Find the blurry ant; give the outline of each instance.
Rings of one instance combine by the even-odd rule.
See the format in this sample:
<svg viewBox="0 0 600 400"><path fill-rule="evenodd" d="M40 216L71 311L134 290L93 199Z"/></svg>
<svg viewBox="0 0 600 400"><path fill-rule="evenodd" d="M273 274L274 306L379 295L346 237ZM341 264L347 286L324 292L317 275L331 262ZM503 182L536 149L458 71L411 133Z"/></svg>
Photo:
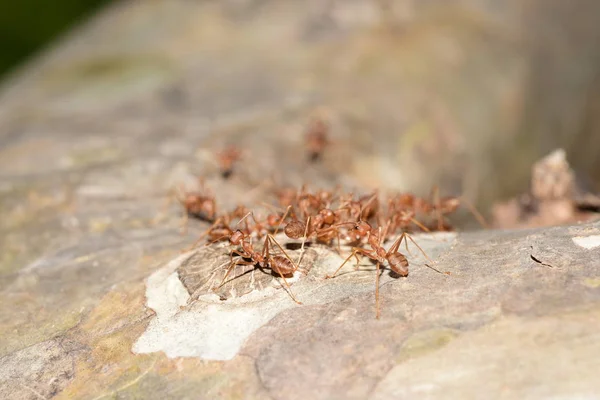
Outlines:
<svg viewBox="0 0 600 400"><path fill-rule="evenodd" d="M174 198L182 205L185 211L182 222L182 234L186 234L189 218L197 219L208 222L214 222L217 214L217 208L214 195L209 193L205 194L203 178L199 178L202 191L186 191L182 184L171 190L169 195L163 207L163 211L158 216L154 218L153 223L156 223L164 218L166 211Z"/></svg>
<svg viewBox="0 0 600 400"><path fill-rule="evenodd" d="M252 211L242 205L238 205L232 212L219 216L209 228L203 232L193 244L184 250L184 252L189 251L194 248L202 241L205 236L207 237L207 246L220 241L227 240L234 232L230 227L233 219L238 218L237 225L245 222L245 228L243 232L248 235L254 235L261 238L270 232L274 231L282 222L277 215L272 214L268 215L266 221L261 223L256 220ZM250 226L247 221L247 216L251 216L255 223L254 225Z"/></svg>
<svg viewBox="0 0 600 400"><path fill-rule="evenodd" d="M431 204L430 212L435 214L437 221L437 230L442 231L452 229L445 221L445 215L453 213L459 208L461 204L465 205L478 222L483 228L489 228L489 225L484 218L478 211L472 203L463 196L459 197L449 196L440 198L438 185L435 185L432 190L433 204Z"/></svg>
<svg viewBox="0 0 600 400"><path fill-rule="evenodd" d="M232 174L235 163L241 159L242 153L240 149L235 146L231 145L216 154L217 158L217 162L223 179L228 179Z"/></svg>
<svg viewBox="0 0 600 400"><path fill-rule="evenodd" d="M339 209L342 210L346 210L350 218L357 220L368 220L377 216L379 212L379 207L378 192L376 191L372 194L359 197L359 199L354 201L351 194L342 199Z"/></svg>
<svg viewBox="0 0 600 400"><path fill-rule="evenodd" d="M288 206L286 211L283 216L275 214L268 214L265 220L261 222L257 220L255 216L253 210L248 212L238 221L238 225L243 222L245 223L245 229L247 234L251 235L255 235L256 237L261 238L270 233L275 232L275 235L290 211L292 207ZM254 225L248 225L248 217L252 218Z"/></svg>
<svg viewBox="0 0 600 400"><path fill-rule="evenodd" d="M212 222L215 220L216 210L216 205L214 197L205 195L195 192L184 192L183 196L178 195L178 200L184 207L186 211L186 216L208 222Z"/></svg>
<svg viewBox="0 0 600 400"><path fill-rule="evenodd" d="M265 239L262 252L256 252L250 241L248 235L240 230L237 230L229 236L230 243L235 246L241 246L241 249L235 249L231 251L230 256L231 262L223 278L216 289L221 287L228 282L226 279L234 268L238 265L254 265L261 269L269 269L280 276L283 280L293 301L299 304L303 304L296 299L292 292L289 284L286 279L286 276L290 277L295 273L298 268L293 262L279 243L269 233ZM271 256L269 248L270 243L274 243L282 251L285 256ZM234 255L241 257L241 259L233 260Z"/></svg>
<svg viewBox="0 0 600 400"><path fill-rule="evenodd" d="M302 251L304 246L304 242L314 235L317 242L329 245L333 240L337 238L337 245L338 253L341 253L340 244L340 237L341 235L340 228L345 225L353 225L355 222L338 222L340 217L333 211L329 209L321 209L317 215L308 217L305 224L296 219L291 221L284 227L284 232L288 238L295 239L304 238L302 245Z"/></svg>
<svg viewBox="0 0 600 400"><path fill-rule="evenodd" d="M329 137L329 124L321 118L315 118L310 124L305 134L305 140L309 161L314 163L320 160L324 151L330 143Z"/></svg>
<svg viewBox="0 0 600 400"><path fill-rule="evenodd" d="M393 213L389 218L390 228L389 233L393 235L399 229L403 231L408 230L412 223L421 229L426 232L431 232L429 228L428 228L416 219L415 218L415 211L411 210L404 210L397 212ZM387 236L383 239L386 240Z"/></svg>
<svg viewBox="0 0 600 400"><path fill-rule="evenodd" d="M406 238L410 239L425 257L428 261L432 262L420 246L405 232L392 244L387 252L380 243L387 233L381 234L381 226L375 231L367 221L360 221L355 224L353 229L358 236L366 237L371 250L355 247L350 255L344 261L332 275L326 275L326 279L334 278L341 269L352 257L356 257L357 261L356 269L358 267L359 261L358 254L361 254L375 261L376 261L376 286L375 290L376 306L376 319L380 318L379 290L380 270L380 266L387 262L393 272L402 277L408 276L409 270L409 263L406 257L398 251L403 239L408 249Z"/></svg>

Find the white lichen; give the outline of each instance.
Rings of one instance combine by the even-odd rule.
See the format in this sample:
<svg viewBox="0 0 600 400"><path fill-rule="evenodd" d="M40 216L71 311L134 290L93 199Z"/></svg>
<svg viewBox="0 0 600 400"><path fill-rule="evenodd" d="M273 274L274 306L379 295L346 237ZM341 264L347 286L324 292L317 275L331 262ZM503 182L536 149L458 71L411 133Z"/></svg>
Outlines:
<svg viewBox="0 0 600 400"><path fill-rule="evenodd" d="M575 244L586 249L592 249L597 247L600 246L600 235L592 235L588 236L581 236L573 237L572 239Z"/></svg>
<svg viewBox="0 0 600 400"><path fill-rule="evenodd" d="M197 300L190 302L190 295L180 280L176 269L192 255L186 254L173 260L148 278L146 292L147 304L156 314L145 331L135 343L132 349L133 353L149 353L162 351L169 357L196 357L207 360L229 360L236 356L249 336L284 310L298 306L280 285L272 285L260 290L255 290L240 297L232 297L223 301L215 294L206 294L199 296ZM334 272L343 260L340 256L326 249L319 249L319 260L311 270L309 276L299 279L299 276L287 280L295 296L305 305L330 303L338 299L366 292L373 291L372 269L367 268L359 272L344 274L334 279L325 280L324 275ZM450 247L455 239L455 234L440 234L436 235L420 235L417 240L430 256L435 257ZM411 244L411 254L416 256L418 252ZM382 277L382 284L392 277ZM416 273L428 273L421 269L416 269Z"/></svg>

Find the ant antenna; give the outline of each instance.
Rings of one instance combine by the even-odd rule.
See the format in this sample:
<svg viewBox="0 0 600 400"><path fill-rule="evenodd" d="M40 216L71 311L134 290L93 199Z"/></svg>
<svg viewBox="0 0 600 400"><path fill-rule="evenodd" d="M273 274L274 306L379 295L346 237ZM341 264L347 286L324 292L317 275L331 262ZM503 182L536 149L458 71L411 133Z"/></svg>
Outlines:
<svg viewBox="0 0 600 400"><path fill-rule="evenodd" d="M281 226L288 214L292 207L293 206L289 205L286 210L286 211L283 216L280 220L274 233L273 236L277 235L278 232L281 227Z"/></svg>
<svg viewBox="0 0 600 400"><path fill-rule="evenodd" d="M481 214L475 207L467 198L463 196L461 199L465 204L469 210L483 228L488 229L489 225L485 219Z"/></svg>

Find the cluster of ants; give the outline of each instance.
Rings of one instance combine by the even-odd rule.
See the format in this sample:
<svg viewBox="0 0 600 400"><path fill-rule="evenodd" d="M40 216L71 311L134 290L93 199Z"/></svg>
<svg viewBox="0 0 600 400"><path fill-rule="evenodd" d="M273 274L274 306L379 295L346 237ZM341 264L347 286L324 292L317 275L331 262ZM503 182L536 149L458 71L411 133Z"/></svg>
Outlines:
<svg viewBox="0 0 600 400"><path fill-rule="evenodd" d="M457 197L441 197L435 188L430 199L419 197L409 193L395 194L383 199L377 191L361 196L343 192L339 189L310 191L304 186L300 189L281 189L276 191L277 205L270 206L272 212L264 217L259 217L251 210L244 206L239 206L229 212L218 213L214 196L196 192L184 192L178 199L185 209L186 216L212 223L191 248L195 247L204 239L209 245L221 241L228 242L232 246L229 266L217 288L236 278L227 279L237 265L252 265L263 270L269 270L283 280L290 296L296 303L301 304L293 294L286 279L292 277L299 267L306 242L311 242L331 247L341 254L341 245L352 246L352 251L332 275L326 275L326 279L334 278L342 268L352 257L356 258L356 269L360 261L359 256L364 256L376 262L376 318L380 317L379 296L380 269L387 265L397 276L406 277L409 272L409 261L399 250L403 240L407 249L409 240L418 248L427 260L431 261L420 246L413 240L409 233L452 230L446 217L458 209L462 201ZM308 158L311 162L317 162L329 142L327 135L328 127L322 120L315 120L305 135ZM233 146L217 154L223 178L228 180L241 153ZM275 238L279 230L292 240L302 239L299 258L295 263ZM387 251L382 245L400 234ZM263 241L263 246L259 251L255 247L252 241ZM485 224L479 213L470 208L481 223ZM272 254L271 249L276 247L282 252L278 255ZM426 264L437 272L441 272Z"/></svg>

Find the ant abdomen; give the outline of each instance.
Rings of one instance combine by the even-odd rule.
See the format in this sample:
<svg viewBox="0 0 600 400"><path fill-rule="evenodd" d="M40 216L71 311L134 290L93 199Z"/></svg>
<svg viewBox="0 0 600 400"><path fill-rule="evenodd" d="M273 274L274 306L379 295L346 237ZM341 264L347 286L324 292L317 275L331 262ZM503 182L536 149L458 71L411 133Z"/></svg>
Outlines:
<svg viewBox="0 0 600 400"><path fill-rule="evenodd" d="M270 261L270 267L273 271L279 275L286 276L294 275L295 268L293 264L290 260L285 257L281 256L273 256Z"/></svg>
<svg viewBox="0 0 600 400"><path fill-rule="evenodd" d="M295 220L288 223L284 229L284 232L289 238L294 239L298 239L304 235L305 231L305 225L299 221Z"/></svg>
<svg viewBox="0 0 600 400"><path fill-rule="evenodd" d="M409 265L408 261L405 256L398 252L392 254L391 253L387 259L391 269L400 276L404 277L408 276L409 270Z"/></svg>

